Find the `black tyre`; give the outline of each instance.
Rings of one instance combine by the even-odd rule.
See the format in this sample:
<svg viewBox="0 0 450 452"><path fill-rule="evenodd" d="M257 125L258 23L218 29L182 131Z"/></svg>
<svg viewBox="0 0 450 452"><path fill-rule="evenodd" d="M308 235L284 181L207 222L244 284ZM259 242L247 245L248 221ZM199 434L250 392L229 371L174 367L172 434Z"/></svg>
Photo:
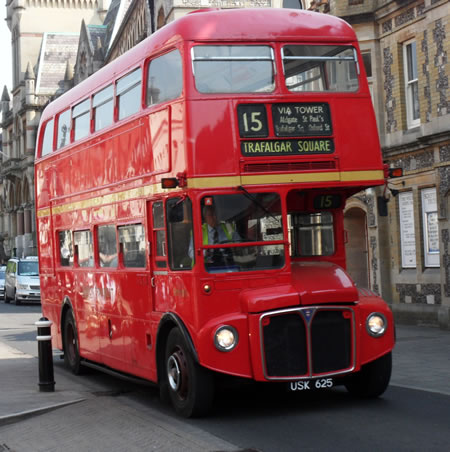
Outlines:
<svg viewBox="0 0 450 452"><path fill-rule="evenodd" d="M392 354L389 353L363 366L359 372L349 377L345 384L347 390L354 396L366 398L374 398L379 396L384 393L388 386L390 381L392 366Z"/></svg>
<svg viewBox="0 0 450 452"><path fill-rule="evenodd" d="M164 363L165 367L165 381L161 383L166 386L168 391L170 400L176 412L180 415L186 417L196 417L204 415L211 409L214 395L214 388L213 377L210 371L198 365L194 360L187 346L183 336L178 328L173 328L169 334L167 343Z"/></svg>
<svg viewBox="0 0 450 452"><path fill-rule="evenodd" d="M63 338L64 355L64 359L65 363L73 373L77 375L81 373L81 360L79 350L78 335L74 318L72 310L66 314L64 321Z"/></svg>

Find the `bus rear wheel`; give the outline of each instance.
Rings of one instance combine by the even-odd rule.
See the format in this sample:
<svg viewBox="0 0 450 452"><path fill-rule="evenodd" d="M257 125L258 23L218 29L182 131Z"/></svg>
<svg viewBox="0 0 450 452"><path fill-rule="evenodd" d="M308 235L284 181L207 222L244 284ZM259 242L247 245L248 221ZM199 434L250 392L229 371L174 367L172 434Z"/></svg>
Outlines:
<svg viewBox="0 0 450 452"><path fill-rule="evenodd" d="M349 393L358 397L367 398L374 398L379 396L385 392L389 384L392 368L392 354L391 352L367 364L363 365L360 371L350 377L345 384L345 386Z"/></svg>
<svg viewBox="0 0 450 452"><path fill-rule="evenodd" d="M73 312L69 311L66 315L64 321L63 339L64 353L64 361L67 367L76 375L81 374L81 358L79 352L78 336L74 319Z"/></svg>
<svg viewBox="0 0 450 452"><path fill-rule="evenodd" d="M180 415L186 417L196 417L204 415L211 409L214 395L214 387L212 374L206 369L197 364L194 360L187 346L183 336L178 328L173 328L169 334L166 346L165 361L165 375L169 396L172 404L176 412Z"/></svg>

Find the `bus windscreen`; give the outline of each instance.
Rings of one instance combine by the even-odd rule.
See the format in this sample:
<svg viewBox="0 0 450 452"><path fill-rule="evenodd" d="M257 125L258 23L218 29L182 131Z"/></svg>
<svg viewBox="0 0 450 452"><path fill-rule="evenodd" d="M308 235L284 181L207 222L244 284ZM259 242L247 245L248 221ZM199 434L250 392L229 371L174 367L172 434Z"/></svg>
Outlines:
<svg viewBox="0 0 450 452"><path fill-rule="evenodd" d="M271 92L275 89L274 74L274 56L272 48L268 46L195 46L192 57L196 89L202 93L241 93L264 92Z"/></svg>
<svg viewBox="0 0 450 452"><path fill-rule="evenodd" d="M354 48L349 46L311 45L288 45L283 48L283 62L286 86L290 91L297 92L311 92L320 91L343 92L353 92L357 91L359 86L357 73L359 72L356 52Z"/></svg>

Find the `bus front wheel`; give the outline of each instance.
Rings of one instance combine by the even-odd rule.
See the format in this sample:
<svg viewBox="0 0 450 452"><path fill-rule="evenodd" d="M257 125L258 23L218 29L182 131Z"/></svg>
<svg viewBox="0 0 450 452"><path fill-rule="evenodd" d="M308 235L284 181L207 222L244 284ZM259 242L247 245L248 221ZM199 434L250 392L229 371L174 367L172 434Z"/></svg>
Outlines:
<svg viewBox="0 0 450 452"><path fill-rule="evenodd" d="M196 363L193 358L183 336L178 328L175 328L170 331L166 345L165 362L165 375L169 396L172 404L176 412L180 415L186 417L192 417L205 415L211 409L213 400L214 392L213 378L210 372Z"/></svg>
<svg viewBox="0 0 450 452"><path fill-rule="evenodd" d="M363 365L360 371L349 377L345 385L349 393L358 397L369 398L374 398L379 396L384 393L388 386L390 380L392 367L392 354L388 353L372 362Z"/></svg>
<svg viewBox="0 0 450 452"><path fill-rule="evenodd" d="M64 321L63 339L64 351L64 359L65 363L75 375L81 374L81 360L79 352L78 336L74 319L73 312L69 311L66 315Z"/></svg>

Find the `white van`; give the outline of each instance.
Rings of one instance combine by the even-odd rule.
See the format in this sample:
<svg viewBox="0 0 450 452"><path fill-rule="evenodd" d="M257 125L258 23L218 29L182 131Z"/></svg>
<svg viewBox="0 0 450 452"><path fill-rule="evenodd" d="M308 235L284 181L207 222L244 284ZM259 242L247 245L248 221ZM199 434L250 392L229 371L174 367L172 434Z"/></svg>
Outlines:
<svg viewBox="0 0 450 452"><path fill-rule="evenodd" d="M22 259L16 258L11 258L8 262L6 267L4 300L7 304L13 299L18 306L22 302L36 302L40 303L40 285L38 259L30 256Z"/></svg>

